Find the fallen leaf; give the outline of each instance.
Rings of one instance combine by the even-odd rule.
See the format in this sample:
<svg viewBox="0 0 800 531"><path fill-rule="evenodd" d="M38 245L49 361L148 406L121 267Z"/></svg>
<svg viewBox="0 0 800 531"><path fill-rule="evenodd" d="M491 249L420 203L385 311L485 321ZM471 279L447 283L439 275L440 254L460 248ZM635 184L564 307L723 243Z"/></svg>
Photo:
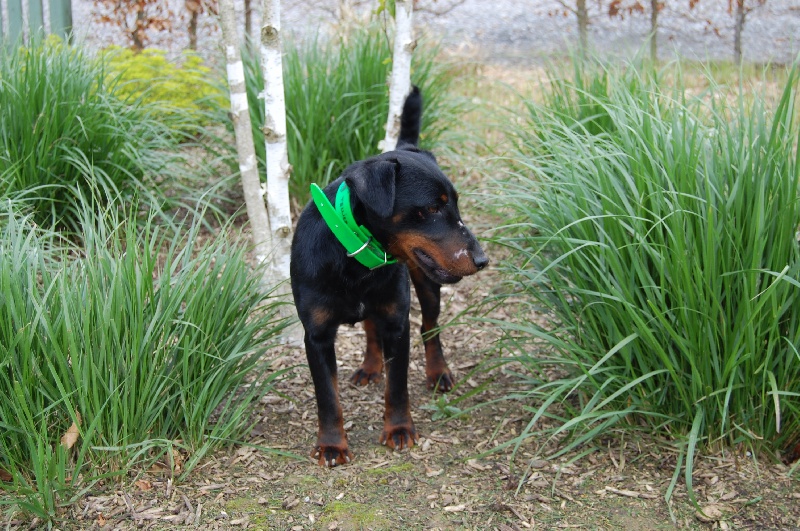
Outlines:
<svg viewBox="0 0 800 531"><path fill-rule="evenodd" d="M173 472L178 473L182 471L183 461L184 463L184 458L180 452L176 449L172 449L173 463Z"/></svg>
<svg viewBox="0 0 800 531"><path fill-rule="evenodd" d="M476 470L481 471L487 470L489 467L484 466L480 464L477 460L471 459L467 461L467 466Z"/></svg>
<svg viewBox="0 0 800 531"><path fill-rule="evenodd" d="M444 511L449 512L459 512L464 511L467 507L463 504L459 504L461 505L449 506L444 507Z"/></svg>
<svg viewBox="0 0 800 531"><path fill-rule="evenodd" d="M152 489L152 485L149 481L141 479L134 482L135 485L142 491L148 491Z"/></svg>
<svg viewBox="0 0 800 531"><path fill-rule="evenodd" d="M0 481L9 482L13 480L13 476L6 470L2 468L0 468Z"/></svg>
<svg viewBox="0 0 800 531"><path fill-rule="evenodd" d="M282 504L282 508L285 510L290 510L299 505L300 501L299 499L295 497L291 497L290 499L286 500L284 500Z"/></svg>
<svg viewBox="0 0 800 531"><path fill-rule="evenodd" d="M78 440L79 436L79 430L77 425L73 422L66 432L61 438L61 445L68 449L72 448Z"/></svg>
<svg viewBox="0 0 800 531"><path fill-rule="evenodd" d="M706 523L715 522L734 512L730 506L725 504L715 504L711 503L701 507L695 514L696 518L701 521Z"/></svg>

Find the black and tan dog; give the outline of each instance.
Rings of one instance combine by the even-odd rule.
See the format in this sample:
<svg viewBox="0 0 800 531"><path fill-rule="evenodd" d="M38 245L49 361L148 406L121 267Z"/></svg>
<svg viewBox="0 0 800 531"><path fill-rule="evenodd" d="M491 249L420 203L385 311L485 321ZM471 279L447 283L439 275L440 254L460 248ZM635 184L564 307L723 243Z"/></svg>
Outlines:
<svg viewBox="0 0 800 531"><path fill-rule="evenodd" d="M386 373L384 427L380 442L394 449L413 446L418 437L411 417L408 392L410 275L421 304L426 356L427 385L448 392L454 383L442 353L440 341L435 331L439 313L441 284L453 283L486 267L488 260L477 241L462 222L457 205L458 196L452 184L440 170L432 153L418 149L423 99L415 86L404 105L397 149L354 164L323 190L312 188L313 201L301 212L291 251L291 284L298 313L305 330L305 346L316 394L319 422L318 440L312 454L324 466L334 466L351 461L339 398L334 341L339 325L363 321L367 339L365 360L351 380L359 385L380 379L385 363Z"/></svg>

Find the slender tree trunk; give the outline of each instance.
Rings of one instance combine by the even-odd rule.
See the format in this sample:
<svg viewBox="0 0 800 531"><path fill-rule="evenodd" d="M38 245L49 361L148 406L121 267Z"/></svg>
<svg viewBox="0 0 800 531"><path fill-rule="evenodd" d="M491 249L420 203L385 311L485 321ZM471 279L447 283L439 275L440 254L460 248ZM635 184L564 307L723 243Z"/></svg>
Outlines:
<svg viewBox="0 0 800 531"><path fill-rule="evenodd" d="M657 36L658 32L658 21L660 6L660 0L650 0L650 7L651 11L650 16L650 52L651 62L654 63L658 60L658 40Z"/></svg>
<svg viewBox="0 0 800 531"><path fill-rule="evenodd" d="M231 111L243 190L257 263L262 264L267 263L271 252L271 235L268 216L264 201L253 140L251 122L245 83L244 69L241 57L233 0L219 0L219 12L227 65L227 74L230 91Z"/></svg>
<svg viewBox="0 0 800 531"><path fill-rule="evenodd" d="M248 43L253 36L253 11L252 0L244 0L245 31L246 40Z"/></svg>
<svg viewBox="0 0 800 531"><path fill-rule="evenodd" d="M198 21L199 15L197 10L192 10L191 12L188 31L189 37L189 49L196 51L197 49L197 33Z"/></svg>
<svg viewBox="0 0 800 531"><path fill-rule="evenodd" d="M281 46L280 0L263 0L260 47L261 61L265 83L264 91L265 107L264 136L266 145L267 203L273 247L271 278L274 285L278 286L277 295L284 296L290 294L290 256L292 236L292 225L289 193L288 189L291 167L288 162L286 117ZM302 340L302 329L297 325L295 305L285 305L280 308L282 316L291 320L295 323L283 331L282 337L288 344L300 344Z"/></svg>
<svg viewBox="0 0 800 531"><path fill-rule="evenodd" d="M273 264L273 277L275 281L282 281L289 278L289 264L292 230L288 184L291 169L288 162L286 131L286 119L283 74L282 67L280 21L280 0L264 0L260 50L265 84L264 96L265 102L265 121L264 130L266 146L267 170L267 202L275 253Z"/></svg>
<svg viewBox="0 0 800 531"><path fill-rule="evenodd" d="M745 4L744 6L745 0L736 0L735 24L734 31L734 60L736 64L740 64L742 60L742 54L741 39L746 17Z"/></svg>
<svg viewBox="0 0 800 531"><path fill-rule="evenodd" d="M135 24L131 36L133 43L134 51L138 53L144 49L145 26L146 24L145 19L144 4L140 3L137 10Z"/></svg>
<svg viewBox="0 0 800 531"><path fill-rule="evenodd" d="M588 32L589 18L586 0L577 0L576 9L576 14L578 22L579 36L579 52L581 57L586 57L588 50Z"/></svg>
<svg viewBox="0 0 800 531"><path fill-rule="evenodd" d="M383 152L395 149L400 131L400 119L404 102L411 89L410 74L412 54L417 42L413 39L412 31L413 0L397 0L395 15L396 26L391 77L389 93L389 111L386 128L386 135L379 147Z"/></svg>

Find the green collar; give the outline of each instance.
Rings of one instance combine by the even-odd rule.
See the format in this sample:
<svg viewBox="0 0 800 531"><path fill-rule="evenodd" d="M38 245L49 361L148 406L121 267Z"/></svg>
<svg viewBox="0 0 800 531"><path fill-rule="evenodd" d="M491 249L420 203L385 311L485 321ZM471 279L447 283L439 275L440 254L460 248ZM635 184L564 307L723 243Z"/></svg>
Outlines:
<svg viewBox="0 0 800 531"><path fill-rule="evenodd" d="M356 258L358 262L370 269L375 269L396 262L373 237L369 230L362 226L357 224L353 216L350 204L350 188L344 180L337 191L334 208L319 186L312 183L310 188L313 200L324 220L335 236L347 251L347 256Z"/></svg>

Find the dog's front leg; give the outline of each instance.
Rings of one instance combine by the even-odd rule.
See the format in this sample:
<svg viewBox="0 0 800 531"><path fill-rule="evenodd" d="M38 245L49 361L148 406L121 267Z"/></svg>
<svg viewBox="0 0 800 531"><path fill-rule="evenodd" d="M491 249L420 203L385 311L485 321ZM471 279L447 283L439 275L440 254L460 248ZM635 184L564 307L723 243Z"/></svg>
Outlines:
<svg viewBox="0 0 800 531"><path fill-rule="evenodd" d="M429 278L418 268L410 268L410 274L420 305L422 316L422 325L421 330L425 351L425 364L427 385L428 389L436 389L441 392L447 392L453 389L454 379L443 354L438 327L438 319L440 312L440 292L441 286Z"/></svg>
<svg viewBox="0 0 800 531"><path fill-rule="evenodd" d="M383 348L386 371L384 427L380 440L381 443L397 450L412 447L419 438L411 417L408 388L409 342L409 329L408 308L405 307L374 320L377 333Z"/></svg>
<svg viewBox="0 0 800 531"><path fill-rule="evenodd" d="M315 389L317 404L319 427L317 444L310 454L314 458L318 458L319 465L332 467L340 464L349 463L353 457L349 449L346 433L344 429L343 414L339 400L337 370L334 343L338 325L325 323L306 328L305 343L307 358Z"/></svg>

